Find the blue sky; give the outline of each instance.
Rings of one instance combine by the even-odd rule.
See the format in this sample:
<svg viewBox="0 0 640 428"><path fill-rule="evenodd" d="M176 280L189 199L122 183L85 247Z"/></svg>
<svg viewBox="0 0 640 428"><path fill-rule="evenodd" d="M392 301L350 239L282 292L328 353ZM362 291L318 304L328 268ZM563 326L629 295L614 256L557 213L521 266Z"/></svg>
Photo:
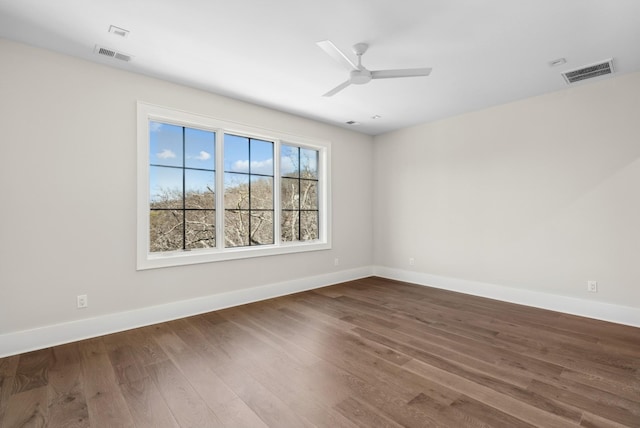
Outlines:
<svg viewBox="0 0 640 428"><path fill-rule="evenodd" d="M215 180L215 133L196 129L185 128L185 142L183 154L182 133L182 127L173 125L150 122L150 141L149 160L151 164L169 166L182 166L184 161L185 166L192 168L206 169L211 171L201 171L187 170L185 177L187 190L204 191L208 188L215 188ZM182 173L180 169L156 167L150 166L150 180L151 200L157 200L160 189L174 189L181 192L182 184Z"/></svg>
<svg viewBox="0 0 640 428"><path fill-rule="evenodd" d="M151 122L150 123L150 139L149 164L181 167L184 163L187 168L205 169L210 171L186 171L186 190L204 191L208 188L215 189L215 151L216 137L215 132L185 128L185 145L183 154L182 135L183 127L174 125ZM232 173L245 173L274 175L273 151L275 146L272 142L254 139L249 142L249 138L228 134L224 135L224 171ZM160 189L173 189L180 191L182 184L182 170L150 166L150 188L152 201L158 198ZM283 173L293 173L297 168L298 148L282 144L281 169ZM313 169L317 169L317 151L300 148L303 167L307 165ZM226 179L233 178L233 182L243 182L249 179L236 174L225 174Z"/></svg>

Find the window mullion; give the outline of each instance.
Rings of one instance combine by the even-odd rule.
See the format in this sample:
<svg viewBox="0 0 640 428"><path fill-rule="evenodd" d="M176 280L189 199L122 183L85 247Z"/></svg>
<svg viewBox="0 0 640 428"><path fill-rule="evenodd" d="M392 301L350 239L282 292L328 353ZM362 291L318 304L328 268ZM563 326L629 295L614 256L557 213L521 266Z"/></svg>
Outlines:
<svg viewBox="0 0 640 428"><path fill-rule="evenodd" d="M216 170L215 174L216 178L215 186L216 214L216 248L221 251L224 247L224 215L225 211L224 200L224 134L223 130L219 129L216 132L216 144L215 149L216 157L215 162Z"/></svg>
<svg viewBox="0 0 640 428"><path fill-rule="evenodd" d="M302 187L301 178L302 172L301 165L302 167L301 160L301 151L300 147L297 148L298 158L298 197L297 201L298 205L298 240L302 242L302 229L301 225L302 221L301 200L301 195Z"/></svg>
<svg viewBox="0 0 640 428"><path fill-rule="evenodd" d="M248 246L252 246L252 206L251 204L252 200L251 196L252 182L251 167L252 155L251 157L252 152L251 147L252 149L252 138L248 138L248 198L247 202L248 210Z"/></svg>
<svg viewBox="0 0 640 428"><path fill-rule="evenodd" d="M182 127L182 216L183 222L182 233L183 251L187 249L186 242L186 226L187 222L186 203L186 144L186 132L185 127Z"/></svg>
<svg viewBox="0 0 640 428"><path fill-rule="evenodd" d="M281 245L281 215L282 211L281 200L281 182L280 159L280 140L274 140L274 155L273 198L273 209L274 245L279 246Z"/></svg>

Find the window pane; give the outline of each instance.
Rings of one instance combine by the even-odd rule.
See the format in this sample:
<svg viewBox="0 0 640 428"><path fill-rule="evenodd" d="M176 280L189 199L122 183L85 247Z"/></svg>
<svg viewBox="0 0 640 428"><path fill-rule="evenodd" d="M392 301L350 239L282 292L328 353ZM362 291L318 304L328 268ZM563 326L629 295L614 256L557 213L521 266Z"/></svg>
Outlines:
<svg viewBox="0 0 640 428"><path fill-rule="evenodd" d="M273 178L260 176L251 176L251 193L250 197L251 203L251 209L266 209L273 210Z"/></svg>
<svg viewBox="0 0 640 428"><path fill-rule="evenodd" d="M314 211L307 212L303 211L300 218L301 224L300 239L304 241L307 240L313 240L318 239L318 213Z"/></svg>
<svg viewBox="0 0 640 428"><path fill-rule="evenodd" d="M299 148L281 144L280 175L284 177L299 177Z"/></svg>
<svg viewBox="0 0 640 428"><path fill-rule="evenodd" d="M183 137L182 133L183 127L160 123L151 121L149 124L150 134L149 160L150 164L173 166L183 166Z"/></svg>
<svg viewBox="0 0 640 428"><path fill-rule="evenodd" d="M273 211L251 211L251 245L256 245L273 244L274 240L273 229L274 231L273 220Z"/></svg>
<svg viewBox="0 0 640 428"><path fill-rule="evenodd" d="M301 175L302 178L307 178L318 179L318 151L309 149L304 149L300 148L300 159L301 167L300 165Z"/></svg>
<svg viewBox="0 0 640 428"><path fill-rule="evenodd" d="M185 207L188 208L211 209L215 209L215 195L214 191L215 187L215 173L212 171L206 171L185 169L185 187L186 191L185 198Z"/></svg>
<svg viewBox="0 0 640 428"><path fill-rule="evenodd" d="M227 209L249 209L249 176L245 174L224 173L225 184L224 182L224 207Z"/></svg>
<svg viewBox="0 0 640 428"><path fill-rule="evenodd" d="M301 209L318 209L318 199L317 188L318 184L317 181L305 180L300 180L300 184L301 188L300 193L300 205Z"/></svg>
<svg viewBox="0 0 640 428"><path fill-rule="evenodd" d="M281 205L282 209L299 209L299 180L291 178L281 178Z"/></svg>
<svg viewBox="0 0 640 428"><path fill-rule="evenodd" d="M274 167L273 162L273 143L266 141L252 139L250 142L250 149L251 159L250 170L251 174L269 175L273 176L273 171Z"/></svg>
<svg viewBox="0 0 640 428"><path fill-rule="evenodd" d="M237 136L235 135L225 134L224 139L224 168L225 172L242 172L249 173L249 138Z"/></svg>
<svg viewBox="0 0 640 428"><path fill-rule="evenodd" d="M150 208L182 208L182 169L165 167L150 166Z"/></svg>
<svg viewBox="0 0 640 428"><path fill-rule="evenodd" d="M281 240L286 242L299 240L299 211L281 211Z"/></svg>
<svg viewBox="0 0 640 428"><path fill-rule="evenodd" d="M186 218L187 220L185 234L186 239L185 246L186 249L210 248L215 247L215 210L196 210L194 211L186 211Z"/></svg>
<svg viewBox="0 0 640 428"><path fill-rule="evenodd" d="M230 247L249 246L249 212L246 210L225 210L224 245L226 247Z"/></svg>
<svg viewBox="0 0 640 428"><path fill-rule="evenodd" d="M215 133L213 132L189 128L185 128L185 166L193 168L215 170Z"/></svg>
<svg viewBox="0 0 640 428"><path fill-rule="evenodd" d="M183 215L181 210L150 210L150 252L175 251L183 248L183 230L182 226L183 220Z"/></svg>

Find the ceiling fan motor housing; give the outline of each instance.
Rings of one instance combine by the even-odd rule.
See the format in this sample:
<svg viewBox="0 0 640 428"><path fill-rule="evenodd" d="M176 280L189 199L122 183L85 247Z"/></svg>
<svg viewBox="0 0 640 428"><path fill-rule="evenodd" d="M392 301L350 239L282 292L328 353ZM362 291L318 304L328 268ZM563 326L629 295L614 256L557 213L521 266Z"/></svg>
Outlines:
<svg viewBox="0 0 640 428"><path fill-rule="evenodd" d="M365 69L361 69L359 70L352 70L350 73L350 82L353 84L365 84L369 82L372 78L372 75L370 71Z"/></svg>

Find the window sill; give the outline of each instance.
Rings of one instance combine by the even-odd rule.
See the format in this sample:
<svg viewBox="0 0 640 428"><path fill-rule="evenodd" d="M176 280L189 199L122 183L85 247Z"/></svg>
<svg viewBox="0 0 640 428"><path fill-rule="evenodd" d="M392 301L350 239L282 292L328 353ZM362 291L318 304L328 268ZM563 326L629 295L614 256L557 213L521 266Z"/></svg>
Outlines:
<svg viewBox="0 0 640 428"><path fill-rule="evenodd" d="M138 257L137 270L143 270L168 267L243 259L306 252L332 249L330 243L319 241L312 242L298 243L282 243L278 245L264 245L252 247L224 248L224 250L214 249L168 252L164 253L144 254Z"/></svg>

